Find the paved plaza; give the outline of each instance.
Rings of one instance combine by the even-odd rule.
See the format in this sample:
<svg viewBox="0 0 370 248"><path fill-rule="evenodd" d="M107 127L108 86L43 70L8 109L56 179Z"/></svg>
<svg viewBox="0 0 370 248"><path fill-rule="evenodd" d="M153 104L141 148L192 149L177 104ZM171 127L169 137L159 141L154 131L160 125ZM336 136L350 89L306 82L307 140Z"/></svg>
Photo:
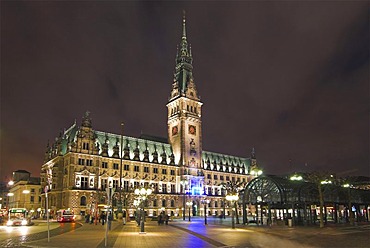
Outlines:
<svg viewBox="0 0 370 248"><path fill-rule="evenodd" d="M172 221L167 225L160 225L148 219L145 225L145 234L140 234L140 229L134 221L129 222L124 226L122 222L112 221L112 230L108 232L107 244L105 240L105 226L75 222L66 224L52 223L50 231L50 242L47 241L46 222L39 222L30 228L35 232L30 232L26 235L19 235L11 234L7 236L1 236L0 246L5 247L102 247L158 248L181 247L203 248L220 247L251 248L272 247L283 248L298 247L302 248L319 247L370 247L370 225L366 224L354 226L343 225L329 226L321 229L316 226L308 227L297 227L275 226L269 227L236 225L235 229L231 228L230 220L209 219L207 227L205 226L202 218L193 218L191 222L179 220Z"/></svg>

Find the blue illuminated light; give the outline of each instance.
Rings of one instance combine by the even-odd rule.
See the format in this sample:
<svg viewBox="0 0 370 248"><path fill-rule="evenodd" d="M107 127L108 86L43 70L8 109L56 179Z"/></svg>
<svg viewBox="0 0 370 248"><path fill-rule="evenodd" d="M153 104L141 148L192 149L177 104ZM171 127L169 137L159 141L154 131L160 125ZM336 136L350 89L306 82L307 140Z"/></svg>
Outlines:
<svg viewBox="0 0 370 248"><path fill-rule="evenodd" d="M191 195L202 195L204 194L203 189L202 187L192 187L191 190Z"/></svg>

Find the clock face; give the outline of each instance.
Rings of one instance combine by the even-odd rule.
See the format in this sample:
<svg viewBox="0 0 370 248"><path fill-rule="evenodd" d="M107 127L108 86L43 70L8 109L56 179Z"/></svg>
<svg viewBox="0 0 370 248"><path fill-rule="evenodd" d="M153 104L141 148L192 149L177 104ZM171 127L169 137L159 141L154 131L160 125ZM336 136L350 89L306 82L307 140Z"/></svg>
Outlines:
<svg viewBox="0 0 370 248"><path fill-rule="evenodd" d="M189 133L195 135L196 133L196 127L192 125L189 125Z"/></svg>
<svg viewBox="0 0 370 248"><path fill-rule="evenodd" d="M178 127L177 126L173 126L172 129L172 135L174 135L178 134Z"/></svg>

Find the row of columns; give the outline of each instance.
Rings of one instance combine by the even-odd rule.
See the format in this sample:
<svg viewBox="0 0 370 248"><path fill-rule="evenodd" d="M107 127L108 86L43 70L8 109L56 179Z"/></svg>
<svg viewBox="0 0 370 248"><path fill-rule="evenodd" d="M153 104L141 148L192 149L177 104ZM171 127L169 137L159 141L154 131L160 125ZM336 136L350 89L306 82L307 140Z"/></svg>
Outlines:
<svg viewBox="0 0 370 248"><path fill-rule="evenodd" d="M285 204L275 208L269 203L261 203L255 205L255 221L257 225L269 225L274 223L279 220L283 221L287 225L290 219L293 225L307 225L314 224L318 221L317 216L319 215L316 209L311 209L311 204L303 203L299 203ZM339 211L339 207L343 204L336 203L332 204L325 204L323 209L324 211L323 216L325 225L328 221L328 216L331 216L333 223L350 222L351 210L353 214L353 221L357 222L364 221L369 222L370 216L369 205L367 204L359 205L361 204L351 204L355 209L350 209L344 205L343 214ZM243 224L248 224L249 220L247 218L248 214L247 207L247 203L242 203ZM328 208L331 207L331 213L328 213Z"/></svg>

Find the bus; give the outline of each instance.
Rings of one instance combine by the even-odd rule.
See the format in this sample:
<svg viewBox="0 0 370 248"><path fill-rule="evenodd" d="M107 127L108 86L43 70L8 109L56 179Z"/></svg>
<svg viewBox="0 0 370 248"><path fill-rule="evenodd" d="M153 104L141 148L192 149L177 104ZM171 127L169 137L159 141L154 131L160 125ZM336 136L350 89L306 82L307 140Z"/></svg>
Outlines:
<svg viewBox="0 0 370 248"><path fill-rule="evenodd" d="M10 208L8 211L8 217L7 226L25 226L30 224L30 220L28 217L28 212L26 208Z"/></svg>
<svg viewBox="0 0 370 248"><path fill-rule="evenodd" d="M62 209L58 211L57 212L57 221L60 222L73 222L75 219L73 210L69 209Z"/></svg>

